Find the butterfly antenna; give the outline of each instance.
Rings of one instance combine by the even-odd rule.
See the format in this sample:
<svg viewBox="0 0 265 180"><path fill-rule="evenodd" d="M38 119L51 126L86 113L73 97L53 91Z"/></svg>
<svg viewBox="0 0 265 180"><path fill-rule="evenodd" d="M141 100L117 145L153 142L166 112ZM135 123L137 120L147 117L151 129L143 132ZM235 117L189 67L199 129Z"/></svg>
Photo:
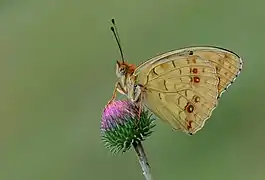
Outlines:
<svg viewBox="0 0 265 180"><path fill-rule="evenodd" d="M111 26L111 31L112 31L115 38L120 51L121 56L122 60L123 63L124 61L124 57L123 52L121 46L121 44L117 29L115 22L115 20L114 19L110 20L112 21L113 26Z"/></svg>

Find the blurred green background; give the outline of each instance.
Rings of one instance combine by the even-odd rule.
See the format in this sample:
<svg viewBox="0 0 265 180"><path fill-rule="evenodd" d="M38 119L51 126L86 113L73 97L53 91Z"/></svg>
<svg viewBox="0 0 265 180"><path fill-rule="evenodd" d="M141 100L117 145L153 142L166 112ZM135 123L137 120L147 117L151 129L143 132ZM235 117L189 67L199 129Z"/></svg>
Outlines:
<svg viewBox="0 0 265 180"><path fill-rule="evenodd" d="M183 133L172 131L169 126L159 121L152 136L144 144L152 169L152 173L155 180L173 180L177 179L188 180L198 179L205 180L235 180L261 180L265 179L265 136L264 93L265 89L264 72L265 61L264 48L265 19L264 2L260 0L242 1L180 0L146 1L134 0L128 1L114 0L110 1L58 0L12 0L0 2L0 169L0 180L101 180L106 179L125 180L144 179L133 149L122 155L114 156L105 148L100 140L99 129L102 109L111 97L115 81L115 61L120 59L119 52L109 28L111 18L116 18L126 59L132 63L138 64L157 54L170 50L191 45L215 45L231 49L243 57L244 67L240 76L229 90L222 97L218 107L202 131L191 137Z"/></svg>

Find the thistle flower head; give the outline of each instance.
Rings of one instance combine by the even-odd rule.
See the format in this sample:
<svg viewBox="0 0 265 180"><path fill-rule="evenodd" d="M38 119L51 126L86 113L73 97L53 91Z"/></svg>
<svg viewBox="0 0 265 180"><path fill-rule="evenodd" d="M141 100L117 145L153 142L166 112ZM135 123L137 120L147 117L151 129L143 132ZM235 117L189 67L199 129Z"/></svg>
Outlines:
<svg viewBox="0 0 265 180"><path fill-rule="evenodd" d="M116 153L121 151L125 152L125 151L129 150L133 142L143 141L149 136L150 136L153 131L151 129L155 126L154 122L154 118L149 114L148 110L143 109L140 113L140 118L138 117L139 113L139 109L137 105L129 100L120 100L118 101L114 101L105 107L103 111L101 123L101 137L106 147L110 149L112 152Z"/></svg>

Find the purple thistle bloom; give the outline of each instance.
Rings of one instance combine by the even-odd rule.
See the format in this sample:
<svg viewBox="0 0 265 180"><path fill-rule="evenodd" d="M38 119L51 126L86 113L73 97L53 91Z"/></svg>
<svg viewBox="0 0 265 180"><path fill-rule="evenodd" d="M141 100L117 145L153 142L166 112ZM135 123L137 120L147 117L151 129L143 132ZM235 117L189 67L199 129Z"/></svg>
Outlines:
<svg viewBox="0 0 265 180"><path fill-rule="evenodd" d="M139 114L139 107L134 103L129 100L121 100L117 101L113 101L104 108L102 115L101 124L101 128L100 126L102 140L107 148L109 148L113 152L118 152L122 150L124 152L129 149L133 143L142 141L146 139L146 137L150 136L153 131L150 130L155 126L153 122L154 122L154 118L152 118L149 114L147 110L142 110L140 113L140 120L138 116Z"/></svg>
<svg viewBox="0 0 265 180"><path fill-rule="evenodd" d="M138 110L137 105L132 102L128 100L126 101L114 101L110 104L106 106L103 112L102 117L101 126L101 130L110 130L114 128L118 125L125 124L129 117L130 118L135 118L138 114L139 111Z"/></svg>

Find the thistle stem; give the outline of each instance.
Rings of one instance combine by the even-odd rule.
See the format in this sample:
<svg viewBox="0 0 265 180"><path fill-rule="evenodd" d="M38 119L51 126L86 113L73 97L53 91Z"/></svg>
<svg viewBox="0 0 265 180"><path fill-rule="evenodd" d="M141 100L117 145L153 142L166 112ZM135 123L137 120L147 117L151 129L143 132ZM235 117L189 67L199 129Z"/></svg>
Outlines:
<svg viewBox="0 0 265 180"><path fill-rule="evenodd" d="M152 180L152 177L150 171L150 166L148 162L147 157L145 153L144 149L141 142L140 141L138 142L134 142L133 145L134 148L138 157L139 162L142 168L143 174L144 175L146 180Z"/></svg>

